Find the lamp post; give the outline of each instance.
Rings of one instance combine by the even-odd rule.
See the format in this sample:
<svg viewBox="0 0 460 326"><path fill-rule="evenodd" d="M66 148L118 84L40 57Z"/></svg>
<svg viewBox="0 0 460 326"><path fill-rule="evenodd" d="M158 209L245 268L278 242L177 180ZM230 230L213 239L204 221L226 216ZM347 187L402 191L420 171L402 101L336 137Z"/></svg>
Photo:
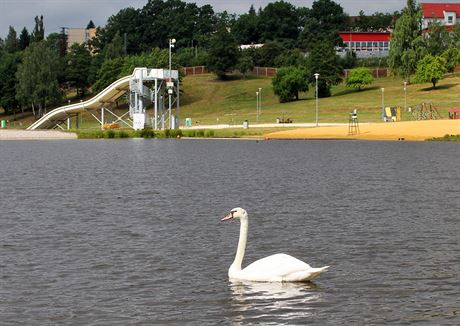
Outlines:
<svg viewBox="0 0 460 326"><path fill-rule="evenodd" d="M316 89L315 93L316 99L316 127L318 127L318 81L319 73L315 73L314 76L315 76L316 84Z"/></svg>
<svg viewBox="0 0 460 326"><path fill-rule="evenodd" d="M406 112L407 106L407 81L404 81L404 112Z"/></svg>
<svg viewBox="0 0 460 326"><path fill-rule="evenodd" d="M258 122L259 112L259 93L257 90L256 95L256 119Z"/></svg>
<svg viewBox="0 0 460 326"><path fill-rule="evenodd" d="M262 88L258 88L259 92L259 113L261 116L262 102Z"/></svg>
<svg viewBox="0 0 460 326"><path fill-rule="evenodd" d="M171 97L173 92L172 73L172 48L174 48L174 44L176 43L176 39L172 38L173 39L169 39L169 82L168 86L169 106L169 128L172 129L173 127L173 123L171 119L172 117L172 111L171 113L172 107L172 102Z"/></svg>
<svg viewBox="0 0 460 326"><path fill-rule="evenodd" d="M384 97L384 89L382 86L381 90L382 98L382 120L384 120L385 112Z"/></svg>

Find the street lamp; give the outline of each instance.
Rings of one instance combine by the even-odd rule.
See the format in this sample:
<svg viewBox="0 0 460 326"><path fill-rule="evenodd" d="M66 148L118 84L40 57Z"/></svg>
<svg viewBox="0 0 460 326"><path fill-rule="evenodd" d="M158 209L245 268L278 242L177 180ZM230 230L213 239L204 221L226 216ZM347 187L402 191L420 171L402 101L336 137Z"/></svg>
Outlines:
<svg viewBox="0 0 460 326"><path fill-rule="evenodd" d="M381 90L382 98L382 120L384 120L385 112L384 97L384 89L382 86Z"/></svg>
<svg viewBox="0 0 460 326"><path fill-rule="evenodd" d="M172 115L172 102L171 98L173 91L172 72L172 48L174 48L174 44L176 43L176 39L172 38L173 39L169 39L169 82L167 86L168 87L169 105L169 128L172 129L173 125L173 123L171 119Z"/></svg>
<svg viewBox="0 0 460 326"><path fill-rule="evenodd" d="M407 106L407 81L404 81L404 112L406 112Z"/></svg>
<svg viewBox="0 0 460 326"><path fill-rule="evenodd" d="M262 94L262 88L258 88L259 92L259 114L261 114L262 104L262 96L261 98Z"/></svg>
<svg viewBox="0 0 460 326"><path fill-rule="evenodd" d="M318 127L318 81L319 73L315 73L314 76L315 76L316 84L316 93L315 91L316 95L316 127Z"/></svg>
<svg viewBox="0 0 460 326"><path fill-rule="evenodd" d="M259 112L259 94L260 94L257 90L256 95L256 119L258 122Z"/></svg>

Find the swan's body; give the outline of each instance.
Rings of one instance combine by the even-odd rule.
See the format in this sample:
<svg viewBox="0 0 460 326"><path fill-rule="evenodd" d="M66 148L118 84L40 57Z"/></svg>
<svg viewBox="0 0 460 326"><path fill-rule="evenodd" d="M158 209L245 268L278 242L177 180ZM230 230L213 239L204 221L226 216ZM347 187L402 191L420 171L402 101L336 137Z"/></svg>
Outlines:
<svg viewBox="0 0 460 326"><path fill-rule="evenodd" d="M264 282L296 282L309 281L313 279L323 272L327 270L329 266L318 268L314 268L294 257L284 254L277 254L263 258L254 262L243 269L241 268L246 246L248 231L248 216L245 210L240 208L235 208L222 220L228 220L234 218L239 218L241 223L238 247L234 261L230 267L228 273L229 278L235 280L259 281Z"/></svg>

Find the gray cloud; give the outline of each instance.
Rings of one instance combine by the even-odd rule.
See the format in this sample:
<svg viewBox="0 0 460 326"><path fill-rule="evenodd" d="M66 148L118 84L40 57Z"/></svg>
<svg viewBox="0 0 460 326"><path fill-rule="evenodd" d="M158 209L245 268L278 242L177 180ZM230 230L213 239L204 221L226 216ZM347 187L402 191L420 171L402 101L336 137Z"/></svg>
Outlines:
<svg viewBox="0 0 460 326"><path fill-rule="evenodd" d="M0 0L0 37L5 38L8 32L8 26L13 26L19 34L24 26L30 31L34 28L34 16L44 15L45 33L59 32L61 27L86 27L87 23L92 19L97 26L104 26L108 18L123 8L130 7L139 8L144 6L147 0L81 0L77 1L71 0ZM376 12L391 12L402 9L406 5L406 0L385 0L381 1L355 0L336 0L348 14L355 15L361 10L369 14ZM272 0L254 0L250 1L244 0L187 0L187 2L194 2L201 6L207 4L212 5L215 11L220 12L226 10L230 13L246 13L252 3L255 8L264 7ZM288 0L295 6L311 7L313 0ZM430 2L459 2L454 0L430 0Z"/></svg>

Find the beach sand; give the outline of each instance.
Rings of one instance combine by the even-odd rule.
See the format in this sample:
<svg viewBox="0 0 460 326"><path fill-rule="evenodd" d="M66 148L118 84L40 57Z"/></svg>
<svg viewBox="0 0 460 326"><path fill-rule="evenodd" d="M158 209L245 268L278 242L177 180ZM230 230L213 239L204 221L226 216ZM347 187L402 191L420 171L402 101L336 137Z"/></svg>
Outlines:
<svg viewBox="0 0 460 326"><path fill-rule="evenodd" d="M394 122L382 123L364 123L359 125L360 130L359 134L351 135L348 134L349 129L348 125L338 126L332 126L312 128L304 128L270 133L263 136L267 139L350 139L373 140L394 140L421 141L437 137L441 137L447 134L452 135L460 134L460 120L429 120L425 121Z"/></svg>
<svg viewBox="0 0 460 326"><path fill-rule="evenodd" d="M0 129L0 141L3 140L42 140L73 139L77 139L77 134L73 133L66 132L54 130L26 130L4 129Z"/></svg>

